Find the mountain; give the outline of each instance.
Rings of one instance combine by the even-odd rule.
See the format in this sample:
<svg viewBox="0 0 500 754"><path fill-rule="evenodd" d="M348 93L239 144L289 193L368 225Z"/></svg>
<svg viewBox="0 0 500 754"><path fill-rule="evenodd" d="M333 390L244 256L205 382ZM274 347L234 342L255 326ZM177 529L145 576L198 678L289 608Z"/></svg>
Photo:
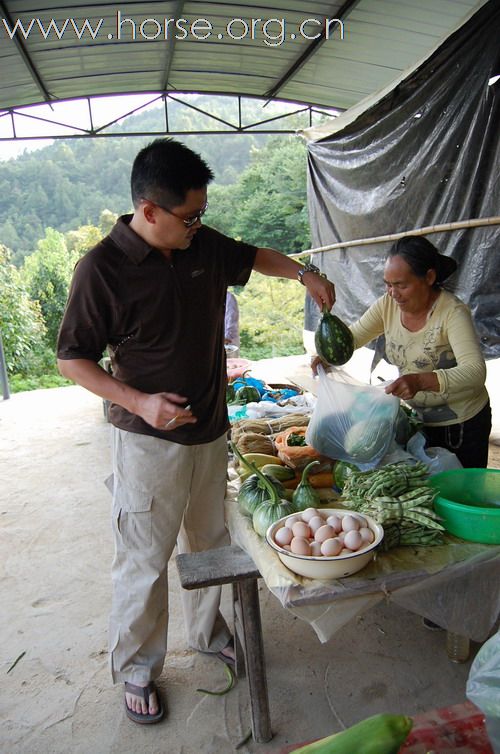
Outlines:
<svg viewBox="0 0 500 754"><path fill-rule="evenodd" d="M131 210L129 181L132 162L137 152L157 135L162 136L162 109L158 108L129 117L119 130L130 132L154 131L154 135L56 140L52 145L33 152L26 152L16 158L0 163L0 242L12 250L14 263L21 264L24 257L35 251L37 241L43 237L48 226L63 232L88 224L96 225L103 210L107 209L120 214ZM215 172L215 184L226 185L233 183L249 163L251 151L264 145L269 137L254 133L246 135L229 133L225 135L214 134L190 135L176 137L201 154ZM206 128L207 118L194 109L183 107L174 102L169 104L169 125L171 130L193 130ZM217 115L231 122L235 121L234 104L228 99L217 102ZM196 97L189 100L196 106Z"/></svg>

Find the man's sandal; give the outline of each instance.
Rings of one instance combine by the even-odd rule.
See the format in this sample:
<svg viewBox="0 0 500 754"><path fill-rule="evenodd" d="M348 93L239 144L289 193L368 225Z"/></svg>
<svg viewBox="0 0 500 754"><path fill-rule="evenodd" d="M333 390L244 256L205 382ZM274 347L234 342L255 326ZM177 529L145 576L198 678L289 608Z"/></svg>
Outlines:
<svg viewBox="0 0 500 754"><path fill-rule="evenodd" d="M125 681L125 691L136 696L141 697L149 709L149 699L151 694L156 693L158 705L158 711L154 716L148 713L144 714L131 710L128 706L125 697L125 708L127 716L129 719L139 724L151 724L159 722L164 717L164 706L160 694L155 684L152 680L146 687L141 687Z"/></svg>
<svg viewBox="0 0 500 754"><path fill-rule="evenodd" d="M216 652L209 652L199 650L204 654L210 655L220 660L234 670L236 665L235 658L227 655L222 651ZM224 648L230 647L234 650L234 641L232 637Z"/></svg>

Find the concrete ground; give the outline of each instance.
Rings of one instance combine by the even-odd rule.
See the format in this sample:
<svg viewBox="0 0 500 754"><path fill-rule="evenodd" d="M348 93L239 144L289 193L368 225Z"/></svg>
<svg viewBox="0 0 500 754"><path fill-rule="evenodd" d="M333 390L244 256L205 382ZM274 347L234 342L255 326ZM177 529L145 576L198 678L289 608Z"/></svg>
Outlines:
<svg viewBox="0 0 500 754"><path fill-rule="evenodd" d="M151 727L136 726L124 716L122 687L112 687L107 666L107 618L110 595L109 569L113 551L109 521L110 496L103 483L110 470L109 426L104 419L101 401L77 386L17 394L0 403L0 605L1 648L0 653L0 751L9 754L221 754L237 751L279 753L284 746L323 736L380 711L416 713L464 701L470 662L457 666L446 659L444 633L426 631L418 617L390 604L383 604L353 620L325 644L321 644L309 625L291 616L261 582L260 593L271 712L274 737L268 744L240 743L250 730L249 698L245 678L223 697L199 693L198 689L223 689L227 680L221 662L186 648L175 565L170 568L171 601L170 650L160 684L169 701L166 721ZM500 468L500 448L491 445L490 465ZM224 593L223 610L230 619L229 588Z"/></svg>

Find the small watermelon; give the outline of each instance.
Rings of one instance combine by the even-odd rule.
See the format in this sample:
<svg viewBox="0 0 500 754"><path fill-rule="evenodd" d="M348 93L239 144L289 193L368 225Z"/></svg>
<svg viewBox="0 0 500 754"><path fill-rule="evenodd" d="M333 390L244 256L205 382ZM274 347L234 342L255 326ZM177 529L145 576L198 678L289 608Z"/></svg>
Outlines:
<svg viewBox="0 0 500 754"><path fill-rule="evenodd" d="M340 366L346 363L352 357L354 350L353 336L350 330L341 319L330 313L324 306L322 317L315 333L315 344L317 353L323 361L333 366Z"/></svg>

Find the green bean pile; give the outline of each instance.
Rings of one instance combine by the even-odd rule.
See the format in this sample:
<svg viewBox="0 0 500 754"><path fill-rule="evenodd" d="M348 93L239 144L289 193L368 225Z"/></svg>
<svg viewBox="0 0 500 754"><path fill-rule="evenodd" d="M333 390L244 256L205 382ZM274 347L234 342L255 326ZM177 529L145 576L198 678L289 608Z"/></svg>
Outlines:
<svg viewBox="0 0 500 754"><path fill-rule="evenodd" d="M391 464L368 472L354 472L347 478L342 495L342 503L351 509L370 516L383 526L384 530L383 548L387 550L397 546L406 545L420 546L442 544L444 527L439 523L440 519L433 509L433 501L437 492L427 484L428 469L425 464L419 462L411 466L404 463Z"/></svg>

